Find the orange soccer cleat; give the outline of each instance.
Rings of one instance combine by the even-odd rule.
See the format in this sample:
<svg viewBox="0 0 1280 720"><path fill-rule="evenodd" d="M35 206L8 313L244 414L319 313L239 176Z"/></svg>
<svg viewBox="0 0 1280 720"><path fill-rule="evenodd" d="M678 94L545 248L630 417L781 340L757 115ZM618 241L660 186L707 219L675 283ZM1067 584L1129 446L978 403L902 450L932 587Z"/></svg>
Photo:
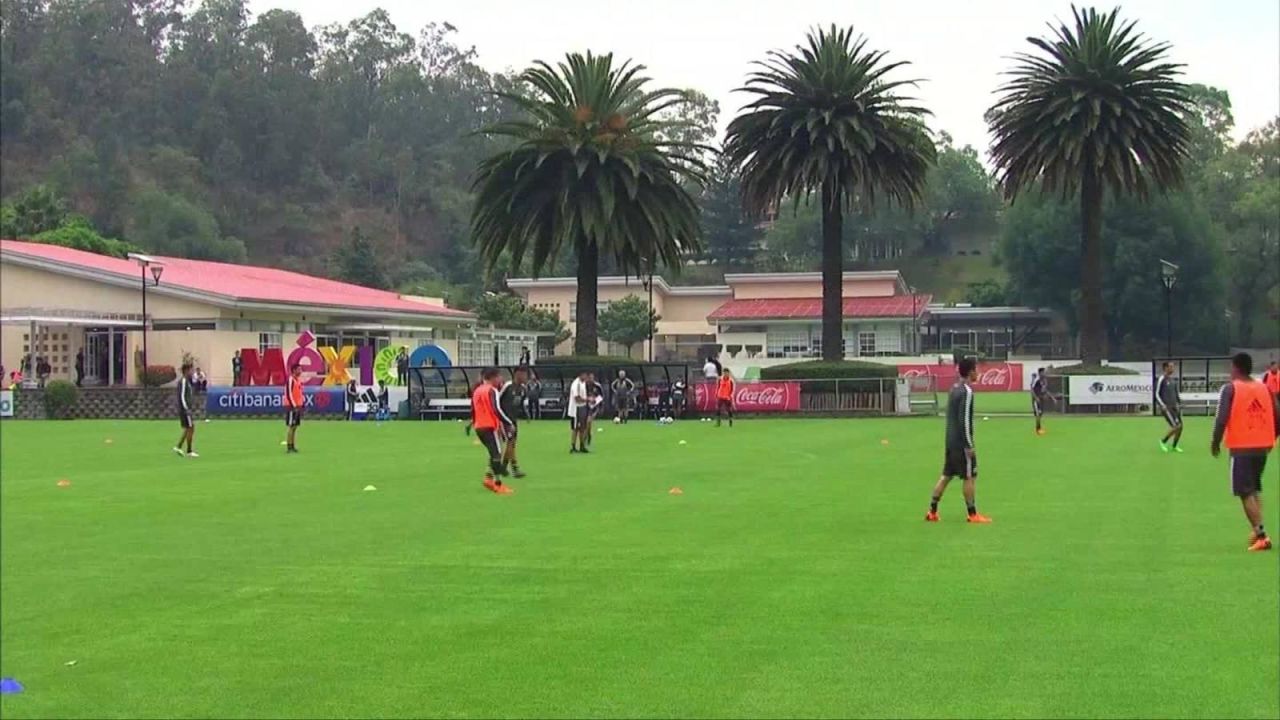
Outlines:
<svg viewBox="0 0 1280 720"><path fill-rule="evenodd" d="M992 523L992 519L979 513L975 513L967 516L967 523L986 524Z"/></svg>
<svg viewBox="0 0 1280 720"><path fill-rule="evenodd" d="M1036 434L1039 436L1043 436L1047 434L1047 430L1046 430L1042 428L1036 430Z"/></svg>
<svg viewBox="0 0 1280 720"><path fill-rule="evenodd" d="M510 486L503 484L499 484L495 490L497 494L507 495L515 493L514 491Z"/></svg>
<svg viewBox="0 0 1280 720"><path fill-rule="evenodd" d="M1247 550L1251 552L1267 551L1272 549L1272 544L1269 537L1263 537L1255 540Z"/></svg>
<svg viewBox="0 0 1280 720"><path fill-rule="evenodd" d="M499 492L498 488L500 487L496 482L494 478L490 477L486 477L482 485L487 489L493 492Z"/></svg>
<svg viewBox="0 0 1280 720"><path fill-rule="evenodd" d="M925 517L925 521L930 522L939 522L939 516L937 512L932 510L928 511Z"/></svg>

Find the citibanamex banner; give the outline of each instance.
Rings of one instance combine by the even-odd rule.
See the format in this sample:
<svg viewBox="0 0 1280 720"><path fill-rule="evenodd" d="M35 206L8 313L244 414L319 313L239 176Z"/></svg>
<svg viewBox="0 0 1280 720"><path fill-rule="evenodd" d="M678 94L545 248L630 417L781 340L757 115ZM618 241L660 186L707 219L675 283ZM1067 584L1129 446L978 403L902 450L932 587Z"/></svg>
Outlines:
<svg viewBox="0 0 1280 720"><path fill-rule="evenodd" d="M285 408L283 387L238 387L216 386L210 387L206 395L206 414L210 416L243 415L283 415ZM345 410L343 389L339 387L319 386L304 386L304 410L307 414L330 415L341 415Z"/></svg>
<svg viewBox="0 0 1280 720"><path fill-rule="evenodd" d="M737 384L734 396L734 411L745 413L795 412L800 410L800 387L798 382L745 382ZM714 412L716 408L715 385L711 383L700 383L695 386L695 408L701 412Z"/></svg>
<svg viewBox="0 0 1280 720"><path fill-rule="evenodd" d="M1096 376L1069 376L1069 405L1145 405L1153 402L1153 386L1151 377L1136 375L1100 375Z"/></svg>
<svg viewBox="0 0 1280 720"><path fill-rule="evenodd" d="M977 391L989 392L1000 391L1020 391L1025 389L1023 385L1023 365L1015 363L990 362L978 364L978 377L973 389ZM958 371L954 363L944 364L914 364L897 366L898 374L907 378L932 376L935 380L935 387L939 390L947 390L958 381Z"/></svg>

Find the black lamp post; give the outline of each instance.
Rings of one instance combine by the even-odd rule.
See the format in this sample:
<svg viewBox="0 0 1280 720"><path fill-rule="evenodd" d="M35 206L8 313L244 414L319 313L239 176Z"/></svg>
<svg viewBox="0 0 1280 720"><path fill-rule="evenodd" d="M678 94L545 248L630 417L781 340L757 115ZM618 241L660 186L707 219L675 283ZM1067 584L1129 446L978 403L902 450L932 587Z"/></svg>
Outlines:
<svg viewBox="0 0 1280 720"><path fill-rule="evenodd" d="M158 287L164 266L155 259L149 256L137 253L131 253L127 256L139 263L141 272L142 304L142 329L143 337L142 360L142 368L144 372L148 364L148 327L149 323L147 312L147 284L148 267L154 283Z"/></svg>
<svg viewBox="0 0 1280 720"><path fill-rule="evenodd" d="M917 298L917 288L912 285L909 289L912 301L912 334L911 347L913 354L919 354L918 325Z"/></svg>
<svg viewBox="0 0 1280 720"><path fill-rule="evenodd" d="M1171 302L1173 289L1176 283L1179 266L1161 258L1161 279L1165 289L1166 311L1166 330L1167 334L1166 343L1166 357L1172 357L1172 337L1173 333L1172 310Z"/></svg>
<svg viewBox="0 0 1280 720"><path fill-rule="evenodd" d="M648 308L651 317L653 311L653 287L654 281L653 266L651 262L650 272L647 279L644 283L648 294ZM654 349L653 345L654 341L653 323L651 318L648 324L648 340L647 344L648 350L648 361L653 363L654 353Z"/></svg>

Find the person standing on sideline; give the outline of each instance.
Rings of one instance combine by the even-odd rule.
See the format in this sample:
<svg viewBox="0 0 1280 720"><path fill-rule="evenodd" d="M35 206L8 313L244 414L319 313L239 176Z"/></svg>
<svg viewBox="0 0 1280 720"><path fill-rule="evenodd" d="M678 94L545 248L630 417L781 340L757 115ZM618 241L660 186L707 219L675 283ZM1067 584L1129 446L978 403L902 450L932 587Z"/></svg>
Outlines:
<svg viewBox="0 0 1280 720"><path fill-rule="evenodd" d="M401 347L396 359L397 377L397 384L401 386L407 386L409 383L409 372L410 362L406 347Z"/></svg>
<svg viewBox="0 0 1280 720"><path fill-rule="evenodd" d="M301 380L301 364L294 364L290 369L290 375L287 380L285 397L286 413L285 421L287 429L286 450L287 454L293 454L298 452L296 445L296 432L302 421L305 404L305 397Z"/></svg>
<svg viewBox="0 0 1280 720"><path fill-rule="evenodd" d="M1179 453L1185 452L1179 445L1183 429L1183 421L1180 409L1180 394L1174 374L1174 367L1172 363L1166 361L1162 367L1162 373L1157 380L1155 395L1157 404L1170 428L1160 443L1161 450L1166 453L1173 451Z"/></svg>
<svg viewBox="0 0 1280 720"><path fill-rule="evenodd" d="M488 452L488 465L486 469L483 484L486 489L498 494L510 494L512 490L501 482L500 476L506 474L506 470L502 463L503 451L500 447L500 436L502 421L502 413L499 403L499 386L502 381L500 371L496 368L486 368L482 373L482 381L472 393L472 425L480 442Z"/></svg>
<svg viewBox="0 0 1280 720"><path fill-rule="evenodd" d="M1280 402L1280 363L1273 361L1269 365L1268 370L1264 376L1264 383L1271 394Z"/></svg>
<svg viewBox="0 0 1280 720"><path fill-rule="evenodd" d="M233 386L239 386L241 383L241 374L243 367L243 363L240 351L238 350L234 352L232 360L232 370L233 374L232 381Z"/></svg>
<svg viewBox="0 0 1280 720"><path fill-rule="evenodd" d="M532 420L541 419L541 405L540 401L542 392L542 386L540 381L532 370L529 370L529 379L526 385L525 397L527 406L526 417Z"/></svg>
<svg viewBox="0 0 1280 720"><path fill-rule="evenodd" d="M718 382L716 396L717 400L716 421L716 426L720 428L722 413L727 415L729 427L733 427L734 416L733 397L734 399L735 383L728 368L724 369Z"/></svg>
<svg viewBox="0 0 1280 720"><path fill-rule="evenodd" d="M526 346L521 346L518 363L520 366L527 367L531 364L531 354L529 348Z"/></svg>
<svg viewBox="0 0 1280 720"><path fill-rule="evenodd" d="M635 391L635 383L627 377L625 370L619 370L617 377L611 384L611 388L617 417L625 424L628 420L630 415L632 398Z"/></svg>
<svg viewBox="0 0 1280 720"><path fill-rule="evenodd" d="M567 413L571 428L571 453L584 453L588 452L585 440L588 423L589 401L587 386L588 373L582 370L570 386L568 400L566 405Z"/></svg>
<svg viewBox="0 0 1280 720"><path fill-rule="evenodd" d="M1264 528L1260 496L1267 457L1280 434L1280 408L1265 386L1251 377L1253 359L1246 352L1232 356L1231 381L1221 389L1211 445L1212 456L1219 457L1224 442L1229 451L1232 494L1239 497L1250 528L1248 550L1253 552L1272 550L1272 544Z"/></svg>
<svg viewBox="0 0 1280 720"><path fill-rule="evenodd" d="M345 388L346 414L346 419L350 421L354 420L354 416L355 406L359 399L359 392L357 383L355 377L349 377L348 381Z"/></svg>
<svg viewBox="0 0 1280 720"><path fill-rule="evenodd" d="M1046 432L1043 428L1042 420L1045 405L1050 401L1055 400L1054 396L1049 392L1045 369L1041 368L1033 377L1031 388L1033 411L1035 418L1036 434L1043 436Z"/></svg>
<svg viewBox="0 0 1280 720"><path fill-rule="evenodd" d="M178 455L190 458L199 458L198 454L193 451L194 429L195 425L193 416L194 398L194 391L191 379L192 367L191 363L184 363L181 367L181 372L177 387L178 401L178 411L182 434L177 445L173 449ZM184 443L186 448L184 453L183 447Z"/></svg>
<svg viewBox="0 0 1280 720"><path fill-rule="evenodd" d="M75 377L75 384L77 387L81 387L85 371L84 351L81 349L76 353L74 365ZM2 376L3 372L0 372L0 376Z"/></svg>
<svg viewBox="0 0 1280 720"><path fill-rule="evenodd" d="M960 378L950 392L947 406L946 443L944 466L941 476L932 492L930 507L924 519L929 522L939 521L938 505L950 481L955 477L963 477L963 492L969 523L990 523L991 519L980 514L976 508L975 489L978 467L974 438L974 391L971 384L977 380L977 363L974 357L963 357L958 364Z"/></svg>

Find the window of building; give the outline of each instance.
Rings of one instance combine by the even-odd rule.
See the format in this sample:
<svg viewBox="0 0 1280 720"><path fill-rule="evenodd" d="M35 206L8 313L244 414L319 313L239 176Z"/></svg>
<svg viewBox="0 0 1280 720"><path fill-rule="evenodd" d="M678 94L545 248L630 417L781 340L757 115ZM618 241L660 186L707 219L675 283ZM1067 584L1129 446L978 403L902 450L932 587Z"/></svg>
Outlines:
<svg viewBox="0 0 1280 720"><path fill-rule="evenodd" d="M570 302L569 317L569 322L576 322L577 318L577 302ZM597 313L603 311L610 304L607 302L597 302Z"/></svg>
<svg viewBox="0 0 1280 720"><path fill-rule="evenodd" d="M770 358L800 358L815 357L821 355L821 341L820 328L816 333L814 328L803 326L801 327L786 327L769 330L766 335L766 356Z"/></svg>
<svg viewBox="0 0 1280 720"><path fill-rule="evenodd" d="M876 355L876 333L873 331L860 331L858 334L858 339L859 355L864 356Z"/></svg>
<svg viewBox="0 0 1280 720"><path fill-rule="evenodd" d="M276 348L281 348L281 332L261 332L259 335L259 352L264 354L267 349Z"/></svg>

